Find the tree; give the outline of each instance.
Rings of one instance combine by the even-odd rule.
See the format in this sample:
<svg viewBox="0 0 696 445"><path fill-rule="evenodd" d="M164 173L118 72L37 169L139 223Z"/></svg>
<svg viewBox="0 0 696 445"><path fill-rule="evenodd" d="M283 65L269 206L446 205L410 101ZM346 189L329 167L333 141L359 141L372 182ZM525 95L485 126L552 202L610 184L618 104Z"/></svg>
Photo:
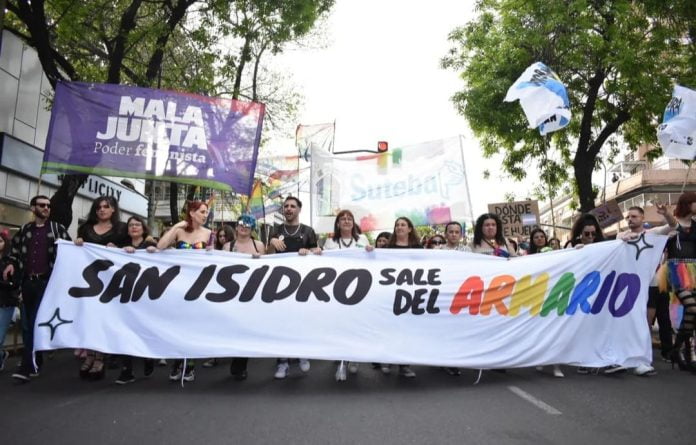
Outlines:
<svg viewBox="0 0 696 445"><path fill-rule="evenodd" d="M255 45L266 42L265 47L271 53L281 50L283 43L305 34L333 5L333 0L285 0L274 2L258 0L63 0L7 0L8 15L4 26L36 49L44 72L54 88L58 81L65 80L131 84L140 86L179 89L210 95L219 95L232 90L235 98L241 97L246 63L254 59L253 98L257 98L260 60L266 50L254 52ZM68 227L72 219L71 205L77 191L85 179L86 175L65 175L60 187L52 199L53 207L52 217ZM234 39L242 36L241 48L236 47Z"/></svg>
<svg viewBox="0 0 696 445"><path fill-rule="evenodd" d="M582 212L594 208L596 195L591 179L601 149L610 136L618 136L632 148L644 143L656 143L656 126L669 99L674 82L689 85L696 80L694 60L695 47L694 10L686 0L672 2L616 0L568 0L556 2L532 2L524 0L479 0L476 5L480 15L470 23L453 31L448 39L455 45L441 62L444 68L460 70L465 87L452 97L456 108L468 121L487 155L504 151L503 168L516 179L525 178L530 161L548 159L551 145L556 151L560 164L542 179L546 182L562 177L563 169L572 165L575 188ZM540 60L552 68L566 84L573 113L571 124L565 129L554 133L547 139L530 129L518 104L502 102L507 90L528 65Z"/></svg>

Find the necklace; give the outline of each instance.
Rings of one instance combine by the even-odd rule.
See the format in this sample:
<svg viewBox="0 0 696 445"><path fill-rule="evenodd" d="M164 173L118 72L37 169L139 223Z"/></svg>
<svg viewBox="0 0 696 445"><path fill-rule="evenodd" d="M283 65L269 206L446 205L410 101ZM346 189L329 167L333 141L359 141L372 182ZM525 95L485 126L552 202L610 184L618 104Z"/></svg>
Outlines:
<svg viewBox="0 0 696 445"><path fill-rule="evenodd" d="M283 232L289 237L293 237L299 232L301 225L301 224L297 226L297 228L293 233L289 233L285 224L283 224Z"/></svg>
<svg viewBox="0 0 696 445"><path fill-rule="evenodd" d="M354 239L352 238L350 238L350 242L346 243L344 242L343 238L340 238L339 240L341 245L344 247L349 248L353 243Z"/></svg>

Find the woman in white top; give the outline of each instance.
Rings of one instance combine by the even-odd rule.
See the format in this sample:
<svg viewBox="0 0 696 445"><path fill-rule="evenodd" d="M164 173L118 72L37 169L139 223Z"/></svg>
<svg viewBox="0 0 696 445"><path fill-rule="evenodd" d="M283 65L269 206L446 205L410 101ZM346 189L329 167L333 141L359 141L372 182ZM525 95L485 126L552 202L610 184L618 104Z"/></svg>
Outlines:
<svg viewBox="0 0 696 445"><path fill-rule="evenodd" d="M369 251L373 250L366 237L361 232L359 228L355 223L355 218L351 211L347 210L341 210L336 217L334 225L333 237L327 239L323 247L324 250L348 249L360 248ZM358 370L358 363L352 362L341 361L338 366L335 376L337 381L345 381L347 377L346 369L352 374L356 374Z"/></svg>

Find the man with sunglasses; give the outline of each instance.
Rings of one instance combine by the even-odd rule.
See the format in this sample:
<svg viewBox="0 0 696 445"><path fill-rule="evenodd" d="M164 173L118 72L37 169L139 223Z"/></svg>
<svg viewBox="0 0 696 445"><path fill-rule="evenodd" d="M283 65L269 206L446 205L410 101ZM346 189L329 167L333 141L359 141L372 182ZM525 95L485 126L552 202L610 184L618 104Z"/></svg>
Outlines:
<svg viewBox="0 0 696 445"><path fill-rule="evenodd" d="M37 195L30 200L30 209L34 216L34 221L24 225L15 235L12 240L9 258L10 264L3 270L3 279L21 282L22 302L21 307L24 349L20 368L11 377L23 382L28 382L30 378L38 376L42 360L41 354L36 353L36 364L38 368L34 366L33 351L34 327L38 310L56 259L57 251L55 243L58 239L71 240L64 226L54 221L49 221L50 211L50 199L43 195Z"/></svg>

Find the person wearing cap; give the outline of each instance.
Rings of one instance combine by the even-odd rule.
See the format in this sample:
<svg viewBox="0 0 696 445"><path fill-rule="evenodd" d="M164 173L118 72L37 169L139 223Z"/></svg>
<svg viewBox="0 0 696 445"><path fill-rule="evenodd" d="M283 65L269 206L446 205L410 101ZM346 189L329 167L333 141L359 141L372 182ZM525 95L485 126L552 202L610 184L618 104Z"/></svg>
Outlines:
<svg viewBox="0 0 696 445"><path fill-rule="evenodd" d="M252 233L256 228L256 220L253 215L243 214L239 219L236 226L236 238L228 242L223 245L223 250L236 253L249 254L254 258L258 258L266 253L265 245L260 241L255 239ZM234 357L230 366L230 372L235 380L240 381L247 379L247 373L248 357Z"/></svg>

